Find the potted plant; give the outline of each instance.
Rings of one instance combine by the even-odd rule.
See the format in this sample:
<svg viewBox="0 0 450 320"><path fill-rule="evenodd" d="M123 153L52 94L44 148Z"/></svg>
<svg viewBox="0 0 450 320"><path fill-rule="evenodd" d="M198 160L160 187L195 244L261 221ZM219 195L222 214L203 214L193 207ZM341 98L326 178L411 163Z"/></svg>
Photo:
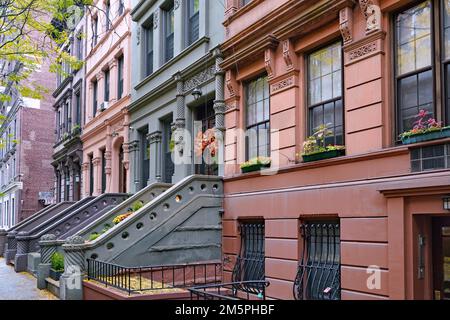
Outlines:
<svg viewBox="0 0 450 320"><path fill-rule="evenodd" d="M328 129L328 125L321 125L315 133L307 138L303 145L303 153L301 154L303 162L308 162L326 159L337 157L345 155L345 146L339 145L325 145L325 137L332 135L332 131Z"/></svg>
<svg viewBox="0 0 450 320"><path fill-rule="evenodd" d="M51 256L51 260L50 277L51 278L56 281L60 281L59 280L61 276L64 271L64 256L57 252Z"/></svg>
<svg viewBox="0 0 450 320"><path fill-rule="evenodd" d="M77 124L78 125L74 125L72 129L72 134L75 135L79 134L81 131L81 126Z"/></svg>
<svg viewBox="0 0 450 320"><path fill-rule="evenodd" d="M416 117L417 120L414 122L414 126L411 130L404 132L400 135L401 140L404 145L409 144L421 142L443 138L450 137L450 126L443 127L441 123L436 121L434 118L429 117L429 113L425 110L421 110Z"/></svg>
<svg viewBox="0 0 450 320"><path fill-rule="evenodd" d="M254 171L259 171L263 168L267 168L270 167L271 163L271 159L267 157L255 157L245 162L240 166L241 168L242 173L246 173Z"/></svg>

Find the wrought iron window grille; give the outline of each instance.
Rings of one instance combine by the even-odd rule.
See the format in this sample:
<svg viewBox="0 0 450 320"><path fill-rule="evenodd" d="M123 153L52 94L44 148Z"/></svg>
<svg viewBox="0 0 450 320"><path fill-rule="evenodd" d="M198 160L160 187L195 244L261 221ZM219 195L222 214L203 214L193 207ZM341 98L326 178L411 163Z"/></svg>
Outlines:
<svg viewBox="0 0 450 320"><path fill-rule="evenodd" d="M340 300L341 293L340 280L340 223L335 221L329 222L313 222L305 223L300 227L301 235L303 239L303 249L301 253L301 260L298 267L298 271L296 276L293 289L294 297L297 300Z"/></svg>

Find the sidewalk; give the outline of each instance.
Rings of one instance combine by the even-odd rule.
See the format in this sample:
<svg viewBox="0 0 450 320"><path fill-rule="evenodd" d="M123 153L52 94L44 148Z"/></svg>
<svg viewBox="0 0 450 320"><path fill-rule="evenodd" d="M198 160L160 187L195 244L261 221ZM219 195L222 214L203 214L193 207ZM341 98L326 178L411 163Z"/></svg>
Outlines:
<svg viewBox="0 0 450 320"><path fill-rule="evenodd" d="M36 284L36 279L31 275L27 273L16 273L12 267L5 264L5 260L0 257L0 300L57 300L57 298L47 291L37 289Z"/></svg>

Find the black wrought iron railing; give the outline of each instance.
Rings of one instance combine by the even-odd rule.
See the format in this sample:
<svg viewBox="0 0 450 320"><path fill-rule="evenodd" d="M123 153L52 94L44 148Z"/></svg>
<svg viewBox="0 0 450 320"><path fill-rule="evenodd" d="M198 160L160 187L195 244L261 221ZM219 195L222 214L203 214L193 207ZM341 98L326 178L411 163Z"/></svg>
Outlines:
<svg viewBox="0 0 450 320"><path fill-rule="evenodd" d="M127 292L128 294L137 293L144 293L147 291L176 289L184 289L195 286L220 283L222 279L222 266L221 262L212 262L157 266L135 267L126 267L106 262L91 259L87 259L88 266L87 271L88 280L93 281Z"/></svg>
<svg viewBox="0 0 450 320"><path fill-rule="evenodd" d="M301 230L303 239L302 256L298 269L293 289L295 299L300 300L339 300L341 295L340 278L340 227L339 222L334 221L332 222L324 222L306 223L301 226Z"/></svg>
<svg viewBox="0 0 450 320"><path fill-rule="evenodd" d="M189 288L191 300L265 300L266 296L266 288L271 284L267 281L262 280L260 281L244 281L200 286ZM260 288L259 290L249 291L248 288Z"/></svg>

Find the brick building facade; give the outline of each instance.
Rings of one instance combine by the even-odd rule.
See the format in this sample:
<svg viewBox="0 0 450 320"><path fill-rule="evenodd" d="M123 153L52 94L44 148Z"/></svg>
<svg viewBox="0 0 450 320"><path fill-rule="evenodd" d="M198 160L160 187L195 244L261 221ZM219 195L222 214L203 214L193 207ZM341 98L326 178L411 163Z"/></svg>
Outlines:
<svg viewBox="0 0 450 320"><path fill-rule="evenodd" d="M448 102L447 52L450 41L447 34L450 11L447 1L360 0L312 1L277 0L230 1L226 2L226 39L222 47L225 57L222 66L226 73L226 98L225 195L223 225L223 255L226 278L236 280L265 279L271 283L266 292L269 298L298 299L448 299L449 285L448 233L450 222L442 200L450 193L449 140L442 132L440 139L414 144L400 141L399 134L414 128L420 110L426 111L427 119L434 118L444 126L449 124L450 106ZM341 151L327 153L342 156L316 161L302 157L304 142L324 124L329 132L322 147L336 144ZM254 156L270 156L272 168L263 172L242 174L239 165ZM238 133L257 128L254 136Z"/></svg>

